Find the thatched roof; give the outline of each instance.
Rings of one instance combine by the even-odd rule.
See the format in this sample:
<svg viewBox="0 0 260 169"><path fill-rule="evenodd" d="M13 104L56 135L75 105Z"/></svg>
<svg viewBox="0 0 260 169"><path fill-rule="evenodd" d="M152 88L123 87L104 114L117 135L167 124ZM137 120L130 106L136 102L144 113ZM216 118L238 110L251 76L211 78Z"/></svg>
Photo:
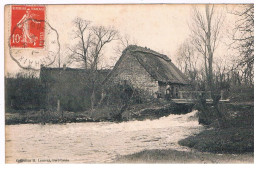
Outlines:
<svg viewBox="0 0 260 169"><path fill-rule="evenodd" d="M188 80L185 76L171 61L167 56L159 53L150 49L141 47L134 45L130 45L123 51L122 55L116 64L114 68L110 74L108 75L108 79L109 77L118 66L122 60L122 58L127 53L125 52L129 52L131 56L135 57L137 60L154 79L158 81L166 83L185 84L189 84Z"/></svg>
<svg viewBox="0 0 260 169"><path fill-rule="evenodd" d="M61 76L63 78L61 79L66 79L69 81L74 81L78 82L78 80L83 81L87 79L89 77L86 77L90 74L90 70L74 68L68 68L70 67L62 68L55 68L45 67L41 67L40 74L40 78L42 82L51 82L56 81L60 79ZM111 70L107 69L101 69L103 70L98 70L97 74L100 79L101 77L102 81L108 74Z"/></svg>

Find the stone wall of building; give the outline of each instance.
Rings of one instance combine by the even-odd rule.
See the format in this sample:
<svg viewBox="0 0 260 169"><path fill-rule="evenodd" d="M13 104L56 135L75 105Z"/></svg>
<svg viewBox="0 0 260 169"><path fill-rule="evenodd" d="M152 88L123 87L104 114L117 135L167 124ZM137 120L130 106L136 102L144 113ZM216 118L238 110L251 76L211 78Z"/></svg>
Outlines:
<svg viewBox="0 0 260 169"><path fill-rule="evenodd" d="M145 91L150 93L151 95L155 95L156 91L157 93L159 88L158 83L158 81L154 80L150 75L137 60L134 56L129 55L128 51L122 59L122 62L118 65L117 69L113 72L112 76L109 81L113 81L115 83L119 83L123 84L124 80L135 88L141 89Z"/></svg>

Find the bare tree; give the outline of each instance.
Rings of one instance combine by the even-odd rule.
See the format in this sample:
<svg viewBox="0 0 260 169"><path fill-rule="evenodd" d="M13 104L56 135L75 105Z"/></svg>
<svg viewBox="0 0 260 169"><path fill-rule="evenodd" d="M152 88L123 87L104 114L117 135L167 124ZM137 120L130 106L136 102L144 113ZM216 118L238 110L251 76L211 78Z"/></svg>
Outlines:
<svg viewBox="0 0 260 169"><path fill-rule="evenodd" d="M194 7L192 13L192 22L190 27L191 31L191 36L193 40L192 43L198 52L203 56L204 64L204 69L206 80L206 90L210 90L212 94L213 106L217 113L219 122L222 122L223 118L223 113L219 109L218 105L220 98L220 91L216 91L214 86L213 75L213 61L215 52L220 38L220 32L222 23L223 25L224 18L222 12L217 11L216 7L213 5L205 5L204 11L199 9L198 7ZM203 108L203 111L207 110L205 104L202 104L205 102L205 98L200 100Z"/></svg>
<svg viewBox="0 0 260 169"><path fill-rule="evenodd" d="M73 22L75 26L76 30L75 32L74 30L75 38L78 39L78 43L71 48L70 49L71 54L69 55L70 61L70 62L77 63L81 64L87 71L86 71L88 79L88 83L87 81L85 85L91 89L91 108L94 109L94 107L96 100L96 89L98 85L98 67L103 50L106 45L115 40L118 39L117 36L118 32L114 29L108 28L101 26L90 26L90 22L81 18L76 18Z"/></svg>
<svg viewBox="0 0 260 169"><path fill-rule="evenodd" d="M100 26L96 27L92 27L91 29L91 32L93 32L92 46L90 56L90 65L91 65L90 69L91 83L92 92L91 97L91 108L94 109L94 107L96 100L95 95L96 97L96 89L98 77L98 67L99 59L101 58L102 54L102 50L105 46L106 45L113 41L118 39L117 34L118 36L118 32L116 30L103 27L104 26Z"/></svg>
<svg viewBox="0 0 260 169"><path fill-rule="evenodd" d="M84 68L88 69L89 61L89 50L92 44L91 45L92 36L92 32L89 31L90 26L90 22L81 18L76 18L73 22L76 28L76 30L74 30L75 39L79 40L78 41L72 48L69 48L70 52L71 52L70 57L70 62L77 62L81 64Z"/></svg>
<svg viewBox="0 0 260 169"><path fill-rule="evenodd" d="M196 54L195 55L195 50L193 46L188 43L189 41L190 40L186 40L179 48L177 52L178 57L177 60L178 63L182 70L186 73L189 71L196 69L197 65L198 58Z"/></svg>
<svg viewBox="0 0 260 169"><path fill-rule="evenodd" d="M192 22L191 27L192 35L191 35L193 40L192 42L197 51L204 57L204 61L205 75L206 75L208 88L212 91L213 89L213 61L214 55L220 35L220 29L223 22L224 18L222 14L217 12L214 5L206 5L205 7L205 11L203 12L201 11L196 7L193 8L192 17Z"/></svg>
<svg viewBox="0 0 260 169"><path fill-rule="evenodd" d="M232 45L234 49L238 50L238 54L239 56L237 62L238 68L242 68L242 75L245 83L251 85L253 85L254 72L254 4L249 4L245 5L241 5L241 6L240 10L239 10L232 12L233 14L238 16L238 20L236 21L236 25L234 29L233 36L233 41Z"/></svg>
<svg viewBox="0 0 260 169"><path fill-rule="evenodd" d="M198 62L198 56L196 52L194 47L189 42L192 40L188 39L179 47L179 48L177 52L177 62L180 68L189 78L194 85L195 85L195 80L197 80L199 71L198 70L197 64Z"/></svg>
<svg viewBox="0 0 260 169"><path fill-rule="evenodd" d="M116 62L118 59L122 54L123 50L127 48L130 45L137 45L137 41L132 39L131 39L129 35L119 35L118 38L118 42L115 48L114 49L115 55L117 55L113 58L111 59Z"/></svg>
<svg viewBox="0 0 260 169"><path fill-rule="evenodd" d="M118 39L118 42L115 48L114 47L114 51L117 56L114 58L112 59L117 60L122 54L123 50L129 46L130 45L131 45L130 39L128 35L122 36L120 35Z"/></svg>

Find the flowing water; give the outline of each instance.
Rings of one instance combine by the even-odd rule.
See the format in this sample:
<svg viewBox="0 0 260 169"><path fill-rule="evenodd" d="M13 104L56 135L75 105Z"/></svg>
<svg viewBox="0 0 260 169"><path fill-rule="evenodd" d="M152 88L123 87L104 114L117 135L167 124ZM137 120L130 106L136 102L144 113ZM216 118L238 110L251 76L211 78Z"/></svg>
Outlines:
<svg viewBox="0 0 260 169"><path fill-rule="evenodd" d="M8 125L6 127L6 163L16 163L22 160L25 162L41 162L39 163L54 162L85 163L102 163L111 162L119 156L135 153L147 149L172 149L184 151L189 149L181 146L177 143L179 140L201 131L204 128L198 124L198 120L195 116L196 111L183 115L171 115L155 120L135 121L131 121L119 123L105 122L67 123L69 124L48 124L44 125L38 124L30 124Z"/></svg>

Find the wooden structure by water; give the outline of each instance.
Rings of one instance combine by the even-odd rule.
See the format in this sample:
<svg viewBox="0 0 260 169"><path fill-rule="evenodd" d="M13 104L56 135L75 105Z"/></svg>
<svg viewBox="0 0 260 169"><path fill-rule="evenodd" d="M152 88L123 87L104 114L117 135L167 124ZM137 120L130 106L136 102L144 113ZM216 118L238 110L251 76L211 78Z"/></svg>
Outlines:
<svg viewBox="0 0 260 169"><path fill-rule="evenodd" d="M175 98L171 99L174 103L179 104L195 104L198 100L199 99L204 95L204 98L206 98L206 103L208 104L212 104L213 102L212 96L211 95L211 91L179 91L178 94L179 92L178 98ZM223 92L221 92L221 97L219 102L225 103L223 102L229 102L229 99L224 99L223 96Z"/></svg>

